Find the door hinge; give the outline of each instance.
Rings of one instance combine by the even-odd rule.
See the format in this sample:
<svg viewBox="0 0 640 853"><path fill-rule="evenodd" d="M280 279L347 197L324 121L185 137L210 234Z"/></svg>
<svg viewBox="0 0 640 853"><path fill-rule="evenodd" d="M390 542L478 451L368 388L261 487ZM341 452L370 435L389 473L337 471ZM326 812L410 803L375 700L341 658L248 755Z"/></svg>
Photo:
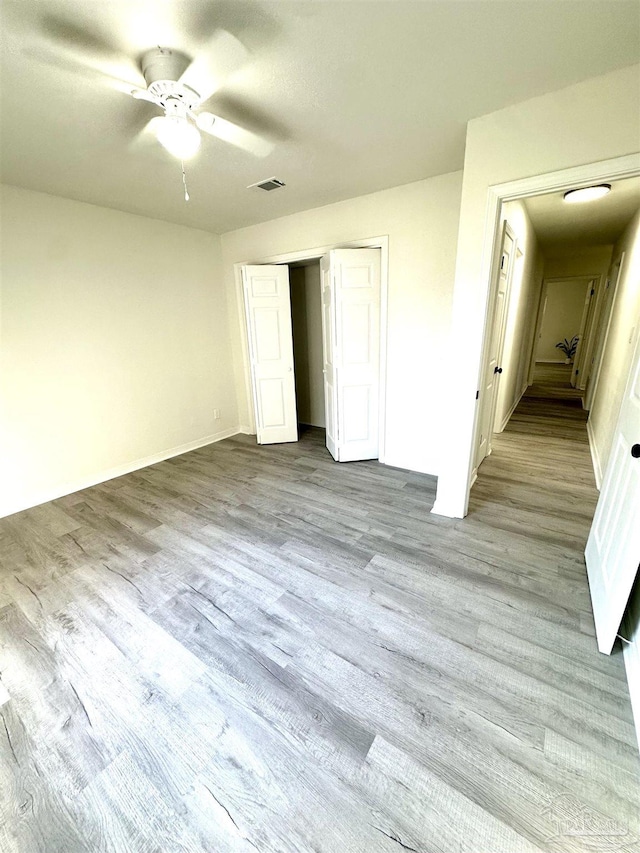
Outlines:
<svg viewBox="0 0 640 853"><path fill-rule="evenodd" d="M475 399L478 400L479 398L479 393L480 393L478 389L476 392Z"/></svg>
<svg viewBox="0 0 640 853"><path fill-rule="evenodd" d="M501 270L504 269L505 259L505 255L503 254L501 258L501 262L500 267Z"/></svg>
<svg viewBox="0 0 640 853"><path fill-rule="evenodd" d="M575 372L576 377L579 373L580 372L579 369L575 371Z"/></svg>
<svg viewBox="0 0 640 853"><path fill-rule="evenodd" d="M592 288L590 294L592 297L595 293L595 289L593 288Z"/></svg>

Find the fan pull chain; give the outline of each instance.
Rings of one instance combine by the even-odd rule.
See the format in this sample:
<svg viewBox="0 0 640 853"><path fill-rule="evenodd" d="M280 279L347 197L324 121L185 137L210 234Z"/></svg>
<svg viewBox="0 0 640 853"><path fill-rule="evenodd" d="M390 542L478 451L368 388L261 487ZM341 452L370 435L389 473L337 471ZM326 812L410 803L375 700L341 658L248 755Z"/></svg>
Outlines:
<svg viewBox="0 0 640 853"><path fill-rule="evenodd" d="M184 190L184 194L185 202L189 202L190 198L187 187L186 176L184 165L184 161L181 160L182 171L182 175Z"/></svg>

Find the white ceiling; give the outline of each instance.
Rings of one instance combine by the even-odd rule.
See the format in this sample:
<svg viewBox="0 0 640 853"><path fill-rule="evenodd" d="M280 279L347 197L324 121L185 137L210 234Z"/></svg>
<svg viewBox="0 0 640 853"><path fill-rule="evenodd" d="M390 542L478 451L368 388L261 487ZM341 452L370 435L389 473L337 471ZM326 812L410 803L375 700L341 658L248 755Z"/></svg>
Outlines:
<svg viewBox="0 0 640 853"><path fill-rule="evenodd" d="M466 122L471 118L637 61L640 57L640 4L623 0L471 0L284 2L177 0L0 0L2 12L2 179L8 183L217 232L222 232L290 213L462 168ZM207 109L271 138L276 148L263 160L207 136L200 152L187 166L191 203L183 201L179 164L155 142L132 146L136 134L156 112L154 107L105 86L98 74L79 71L82 62L112 70L119 57L132 62L157 43L196 55L218 27L231 31L249 51L249 59L207 103ZM249 184L274 175L286 181L287 188L270 193L245 189Z"/></svg>
<svg viewBox="0 0 640 853"><path fill-rule="evenodd" d="M526 199L525 203L542 250L548 253L557 249L582 246L607 245L615 243L640 207L640 177L613 182L610 194L598 200L579 204L564 203L563 192L543 195Z"/></svg>

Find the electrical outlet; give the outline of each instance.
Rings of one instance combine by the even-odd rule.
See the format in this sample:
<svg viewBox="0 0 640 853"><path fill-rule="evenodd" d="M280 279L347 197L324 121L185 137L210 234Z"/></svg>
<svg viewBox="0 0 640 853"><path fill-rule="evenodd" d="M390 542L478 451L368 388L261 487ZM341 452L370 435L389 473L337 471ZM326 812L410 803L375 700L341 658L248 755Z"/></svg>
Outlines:
<svg viewBox="0 0 640 853"><path fill-rule="evenodd" d="M218 409L214 409L213 411L213 415L215 420L219 420L220 418L220 410Z"/></svg>

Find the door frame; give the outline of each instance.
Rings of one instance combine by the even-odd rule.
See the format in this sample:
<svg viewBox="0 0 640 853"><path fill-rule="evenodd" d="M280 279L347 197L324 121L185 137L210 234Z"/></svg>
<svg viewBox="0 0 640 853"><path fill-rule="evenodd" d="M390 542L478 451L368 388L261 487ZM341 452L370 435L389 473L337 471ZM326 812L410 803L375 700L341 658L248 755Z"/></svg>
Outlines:
<svg viewBox="0 0 640 853"><path fill-rule="evenodd" d="M546 307L545 303L548 292L548 286L551 285L569 281L584 281L588 284L589 282L599 278L599 274L587 275L580 275L558 276L543 279L540 297L539 310L537 315L537 319L535 335L535 342L532 362L535 370L536 356L538 345L538 341L542 328ZM586 296L581 315L579 331L580 339L579 347L582 340L586 315ZM564 363L564 359L558 359L557 363ZM577 349L574 364L579 351Z"/></svg>
<svg viewBox="0 0 640 853"><path fill-rule="evenodd" d="M594 293L590 298L585 319L585 327L579 348L580 360L577 366L580 373L575 385L579 390L586 391L586 382L588 378L588 366L592 354L605 276L599 273L593 276L594 286ZM583 409L585 400L583 394Z"/></svg>
<svg viewBox="0 0 640 853"><path fill-rule="evenodd" d="M579 339L572 366L571 383L574 388L581 390L579 387L578 377L582 368L582 364L585 354L585 347L589 342L584 340L588 332L588 320L593 317L593 313L598 295L599 276L593 276L588 279L578 335ZM590 284L594 285L589 289Z"/></svg>
<svg viewBox="0 0 640 853"><path fill-rule="evenodd" d="M386 445L386 396L387 374L388 299L389 243L389 236L379 236L358 240L338 243L291 252L245 260L234 264L234 272L236 301L240 324L241 346L246 399L248 404L249 422L244 429L248 434L256 434L256 422L251 373L248 332L247 327L242 280L242 268L247 265L274 264L286 265L302 261L317 261L334 249L365 248L379 248L381 252L380 311L379 438L379 454L378 461L385 463Z"/></svg>
<svg viewBox="0 0 640 853"><path fill-rule="evenodd" d="M481 272L479 283L486 293L484 308L478 320L482 329L482 342L479 361L474 361L476 369L476 388L480 388L479 382L485 371L490 343L491 322L497 287L497 267L501 234L502 204L506 202L611 181L640 176L640 152L493 185L488 187L485 211L483 246L481 256ZM469 428L463 445L448 449L448 453L455 453L461 463L448 462L439 476L436 500L432 512L454 518L462 518L467 515L480 420L478 416L479 407L477 403L466 422Z"/></svg>

